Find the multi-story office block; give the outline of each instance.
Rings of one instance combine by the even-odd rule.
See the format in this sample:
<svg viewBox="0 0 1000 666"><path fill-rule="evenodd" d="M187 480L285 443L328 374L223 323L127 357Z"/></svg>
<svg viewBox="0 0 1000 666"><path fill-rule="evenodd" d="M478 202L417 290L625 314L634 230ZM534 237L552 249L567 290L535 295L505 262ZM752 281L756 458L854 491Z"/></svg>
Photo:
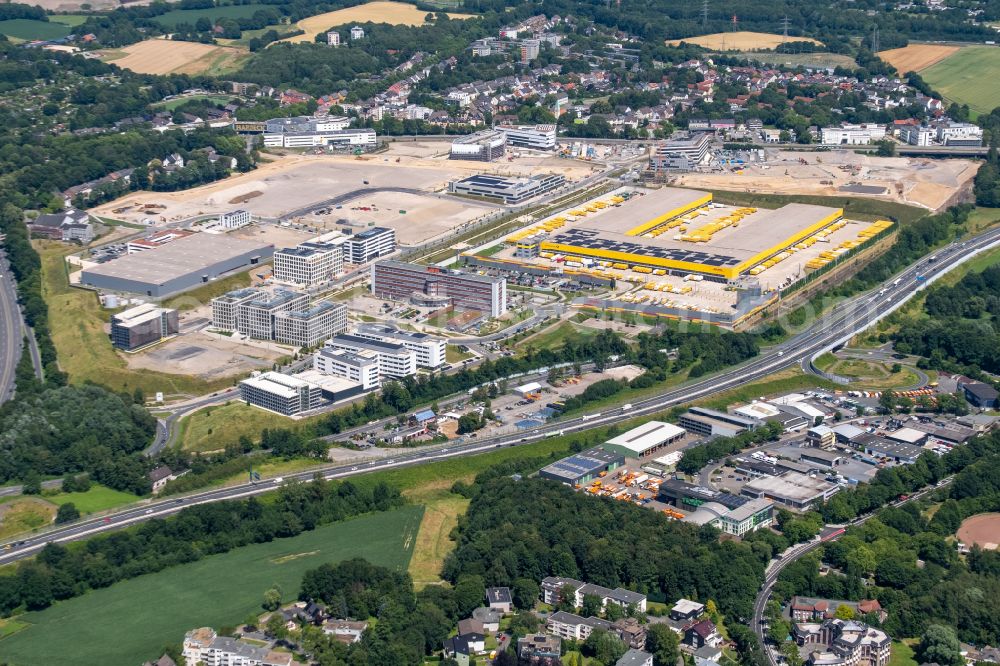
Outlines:
<svg viewBox="0 0 1000 666"><path fill-rule="evenodd" d="M347 308L345 304L322 301L298 309L281 311L274 315L274 341L305 347L311 347L347 329Z"/></svg>
<svg viewBox="0 0 1000 666"><path fill-rule="evenodd" d="M364 264L392 253L396 250L396 237L394 228L372 227L347 238L344 242L344 262L356 265Z"/></svg>
<svg viewBox="0 0 1000 666"><path fill-rule="evenodd" d="M380 387L380 372L379 353L369 350L348 351L344 349L323 348L314 355L314 370L324 374L333 375L345 378L360 384L365 391L376 389Z"/></svg>
<svg viewBox="0 0 1000 666"><path fill-rule="evenodd" d="M446 343L443 338L423 333L400 330L391 326L379 324L363 324L356 328L355 335L364 339L399 344L417 353L417 365L427 368L436 368L446 363Z"/></svg>
<svg viewBox="0 0 1000 666"><path fill-rule="evenodd" d="M492 317L499 317L507 311L507 300L506 279L502 277L483 276L432 266L419 265L387 260L372 265L372 293L380 298L408 301L415 293L447 298L455 308L480 311Z"/></svg>
<svg viewBox="0 0 1000 666"><path fill-rule="evenodd" d="M325 343L325 348L333 350L343 350L353 352L369 351L378 355L380 375L384 377L405 377L417 373L417 353L398 344L368 340L357 336L342 334L333 337Z"/></svg>
<svg viewBox="0 0 1000 666"><path fill-rule="evenodd" d="M144 304L114 315L111 319L111 339L114 347L127 351L135 351L178 333L178 312L174 309L161 308L151 304Z"/></svg>

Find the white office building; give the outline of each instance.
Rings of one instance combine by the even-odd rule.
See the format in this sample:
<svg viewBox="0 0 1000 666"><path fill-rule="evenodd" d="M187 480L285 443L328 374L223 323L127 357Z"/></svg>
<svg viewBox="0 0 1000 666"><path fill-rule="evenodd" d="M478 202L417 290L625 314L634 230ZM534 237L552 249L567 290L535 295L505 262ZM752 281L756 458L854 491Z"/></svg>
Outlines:
<svg viewBox="0 0 1000 666"><path fill-rule="evenodd" d="M344 256L344 244L348 237L333 232L310 240L291 248L285 248L275 251L273 272L275 280L304 287L310 287L327 282L343 272Z"/></svg>
<svg viewBox="0 0 1000 666"><path fill-rule="evenodd" d="M220 227L227 229L235 229L251 224L251 214L245 210L237 210L220 214L217 222Z"/></svg>
<svg viewBox="0 0 1000 666"><path fill-rule="evenodd" d="M937 139L939 143L950 146L981 146L983 139L983 130L976 125L969 123L943 123L937 127Z"/></svg>
<svg viewBox="0 0 1000 666"><path fill-rule="evenodd" d="M505 132L493 129L487 129L456 138L451 145L449 159L469 160L491 162L504 156L507 139Z"/></svg>
<svg viewBox="0 0 1000 666"><path fill-rule="evenodd" d="M354 335L342 334L333 337L326 342L325 349L342 350L357 353L364 351L369 351L378 355L379 369L379 374L384 377L394 377L399 378L414 375L417 371L417 353L399 344L369 340Z"/></svg>
<svg viewBox="0 0 1000 666"><path fill-rule="evenodd" d="M314 355L313 369L326 375L332 375L345 378L361 385L363 390L368 391L378 389L380 385L380 373L379 354L371 350L363 349L356 351L350 351L343 349L323 348Z"/></svg>
<svg viewBox="0 0 1000 666"><path fill-rule="evenodd" d="M825 145L866 145L884 139L886 135L886 129L885 125L869 124L845 124L836 127L821 128L821 142Z"/></svg>
<svg viewBox="0 0 1000 666"><path fill-rule="evenodd" d="M305 294L280 289L271 294L261 292L256 298L245 301L239 304L236 309L236 325L235 330L244 335L254 338L265 340L275 340L275 315L280 312L296 310L300 310L308 306L309 297ZM213 325L217 328L221 328L214 320Z"/></svg>
<svg viewBox="0 0 1000 666"><path fill-rule="evenodd" d="M310 147L371 148L377 144L375 130L368 128L353 128L344 130L328 131L310 131L274 133L263 133L264 147L305 148Z"/></svg>
<svg viewBox="0 0 1000 666"><path fill-rule="evenodd" d="M274 340L281 343L307 347L312 347L337 334L343 333L347 328L347 306L342 303L333 303L326 301L320 301L308 306L279 312L274 315Z"/></svg>
<svg viewBox="0 0 1000 666"><path fill-rule="evenodd" d="M275 372L254 373L254 375L240 382L239 386L241 398L248 404L263 408L286 416L290 416L319 407L322 401L322 391L319 386L294 377Z"/></svg>
<svg viewBox="0 0 1000 666"><path fill-rule="evenodd" d="M247 288L233 291L213 299L211 303L212 313L212 327L226 331L237 331L239 321L239 306L257 299L264 293L258 289Z"/></svg>
<svg viewBox="0 0 1000 666"><path fill-rule="evenodd" d="M417 354L417 364L422 367L434 369L446 364L446 343L443 338L423 333L400 330L394 327L380 324L363 324L356 328L355 335L362 338L379 342L387 342L401 345Z"/></svg>
<svg viewBox="0 0 1000 666"><path fill-rule="evenodd" d="M501 126L497 128L506 134L507 145L542 150L552 150L556 148L557 142L556 126L551 124L541 124L530 126Z"/></svg>
<svg viewBox="0 0 1000 666"><path fill-rule="evenodd" d="M396 249L396 236L394 228L376 227L371 227L359 233L347 237L343 244L343 262L358 265L364 264L393 253Z"/></svg>
<svg viewBox="0 0 1000 666"><path fill-rule="evenodd" d="M901 140L911 145L924 147L924 146L931 146L936 135L936 131L932 128L924 126L908 126L900 129L899 135Z"/></svg>

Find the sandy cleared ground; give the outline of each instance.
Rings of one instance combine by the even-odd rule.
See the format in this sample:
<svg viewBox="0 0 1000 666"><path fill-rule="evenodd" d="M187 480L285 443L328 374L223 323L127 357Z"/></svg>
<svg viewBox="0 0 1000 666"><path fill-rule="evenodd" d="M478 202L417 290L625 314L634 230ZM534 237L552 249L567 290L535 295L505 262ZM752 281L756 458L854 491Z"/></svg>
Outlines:
<svg viewBox="0 0 1000 666"><path fill-rule="evenodd" d="M119 58L107 58L109 62L138 73L163 75L173 73L198 74L232 67L238 61L249 56L249 52L243 49L190 42L161 39L152 39L130 45L122 49L126 55Z"/></svg>
<svg viewBox="0 0 1000 666"><path fill-rule="evenodd" d="M899 73L904 74L910 72L919 72L941 61L958 51L960 47L936 44L911 44L905 47L879 52L879 57L896 68Z"/></svg>
<svg viewBox="0 0 1000 666"><path fill-rule="evenodd" d="M578 179L591 173L594 165L546 156L526 156L513 161L489 164L445 159L448 143L393 143L387 152L359 159L349 156L313 155L292 155L277 157L254 171L186 191L169 193L145 192L134 193L95 209L96 215L138 223L153 216L159 222L170 222L242 208L258 216L277 218L314 204L368 187L403 187L423 190L427 195L397 194L362 194L324 216L307 215L294 220L331 229L340 218L359 225L375 222L395 227L403 243L430 239L469 220L490 213L492 206L441 195L450 180L484 172L518 175L552 172L562 173L569 179ZM373 203L380 209L376 212L352 211L352 207L366 206ZM147 204L164 206L151 215L140 207Z"/></svg>
<svg viewBox="0 0 1000 666"><path fill-rule="evenodd" d="M260 341L243 343L221 336L204 333L202 329L210 325L211 315L210 305L205 304L195 310L183 313L180 323L181 335L171 340L135 354L123 354L130 369L141 369L193 376L208 380L244 374L256 369L269 369L274 361L291 353L288 347Z"/></svg>
<svg viewBox="0 0 1000 666"><path fill-rule="evenodd" d="M891 200L936 210L945 205L954 194L968 186L978 169L979 164L969 160L951 159L936 160L903 157L885 158L858 154L845 150L834 150L827 152L792 152L768 150L766 164L746 166L741 176L733 172L693 173L679 175L675 184L683 186L779 194L839 195L862 196ZM853 183L881 188L880 193L846 192L840 188Z"/></svg>
<svg viewBox="0 0 1000 666"><path fill-rule="evenodd" d="M304 34L291 37L280 41L291 42L312 42L317 35L331 28L352 23L363 23L368 22L415 26L424 25L427 12L419 10L413 5L399 2L377 1L369 3L309 17L298 22L297 27L305 31ZM474 15L454 13L448 13L449 17L455 19L470 18Z"/></svg>
<svg viewBox="0 0 1000 666"><path fill-rule="evenodd" d="M785 42L809 42L820 44L817 40L805 37L790 37L786 38L781 35L746 31L718 33L695 37L667 41L667 45L676 45L682 42L699 45L707 48L719 50L761 50L772 49Z"/></svg>
<svg viewBox="0 0 1000 666"><path fill-rule="evenodd" d="M957 536L961 542L969 546L976 544L986 550L996 550L1000 544L1000 513L987 513L970 517L963 521L957 532Z"/></svg>

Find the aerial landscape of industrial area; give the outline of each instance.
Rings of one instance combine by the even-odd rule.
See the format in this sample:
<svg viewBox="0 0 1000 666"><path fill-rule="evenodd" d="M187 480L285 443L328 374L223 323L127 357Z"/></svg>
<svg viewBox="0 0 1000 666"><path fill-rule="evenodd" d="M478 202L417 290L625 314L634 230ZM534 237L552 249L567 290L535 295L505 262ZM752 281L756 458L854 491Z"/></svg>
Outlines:
<svg viewBox="0 0 1000 666"><path fill-rule="evenodd" d="M0 290L0 660L13 666L960 666L1000 663L1000 627L990 600L1000 593L1000 81L1000 8L985 0L908 2L767 0L753 10L725 0L584 3L573 1L276 2L47 0L0 6Z"/></svg>

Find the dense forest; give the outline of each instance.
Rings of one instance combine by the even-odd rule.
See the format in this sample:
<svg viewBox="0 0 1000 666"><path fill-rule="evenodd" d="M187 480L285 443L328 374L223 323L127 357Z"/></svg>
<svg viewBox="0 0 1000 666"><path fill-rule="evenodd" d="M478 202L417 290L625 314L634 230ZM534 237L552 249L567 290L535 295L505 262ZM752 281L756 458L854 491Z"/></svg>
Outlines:
<svg viewBox="0 0 1000 666"><path fill-rule="evenodd" d="M33 476L61 476L67 473L88 472L93 480L117 489L142 495L149 492L148 463L136 454L150 444L156 429L156 419L139 404L134 404L129 396L119 396L96 386L50 388L34 393L21 393L20 386L17 398L0 407L0 482L29 479Z"/></svg>
<svg viewBox="0 0 1000 666"><path fill-rule="evenodd" d="M910 317L892 336L895 348L902 353L913 353L927 358L926 366L933 368L979 375L980 370L994 374L1000 372L1000 282L1000 266L992 266L981 272L969 272L954 286L937 286L931 289L925 300L923 311L930 317Z"/></svg>
<svg viewBox="0 0 1000 666"><path fill-rule="evenodd" d="M192 506L169 518L149 521L125 531L90 538L83 549L50 543L34 559L20 562L14 573L0 576L0 612L8 614L19 608L34 610L45 608L55 601L84 594L87 590L106 587L116 582L252 544L293 536L325 524L372 511L383 511L401 505L402 499L398 491L380 483L367 490L347 482L335 483L316 480L308 484L290 484L283 487L265 503L254 498Z"/></svg>

